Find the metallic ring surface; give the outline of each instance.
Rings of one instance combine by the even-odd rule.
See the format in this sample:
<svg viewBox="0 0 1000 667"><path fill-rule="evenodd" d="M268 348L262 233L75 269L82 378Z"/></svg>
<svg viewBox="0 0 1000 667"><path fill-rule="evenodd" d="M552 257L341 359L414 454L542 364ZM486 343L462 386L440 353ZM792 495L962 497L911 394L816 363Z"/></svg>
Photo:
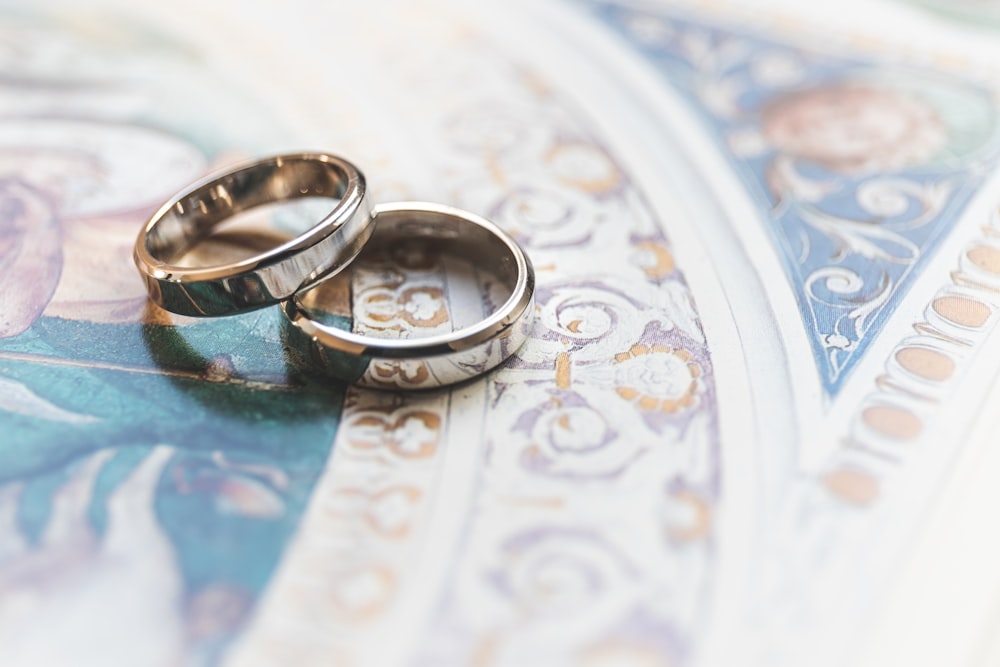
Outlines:
<svg viewBox="0 0 1000 667"><path fill-rule="evenodd" d="M320 321L315 315L317 295L336 282L346 279L354 270L343 273L332 281L298 293L282 305L285 318L283 337L289 353L299 365L315 368L328 375L366 387L385 389L421 389L438 387L466 380L491 370L512 355L527 340L534 315L535 276L531 262L517 243L496 225L476 215L447 206L417 202L401 202L374 207L375 232L357 260L361 264L367 254L412 239L425 242L444 252L462 257L476 266L491 270L509 295L501 305L479 322L447 333L417 338L386 338L356 333Z"/></svg>
<svg viewBox="0 0 1000 667"><path fill-rule="evenodd" d="M242 164L205 178L171 199L151 216L136 239L133 256L152 300L170 312L190 316L219 316L235 314L277 303L339 271L354 259L371 234L371 210L364 176L351 162L327 153L300 153L274 156ZM270 250L233 263L195 268L175 265L178 258L208 236L214 228L237 214L259 206L304 197L325 197L338 199L332 210L308 230Z"/></svg>

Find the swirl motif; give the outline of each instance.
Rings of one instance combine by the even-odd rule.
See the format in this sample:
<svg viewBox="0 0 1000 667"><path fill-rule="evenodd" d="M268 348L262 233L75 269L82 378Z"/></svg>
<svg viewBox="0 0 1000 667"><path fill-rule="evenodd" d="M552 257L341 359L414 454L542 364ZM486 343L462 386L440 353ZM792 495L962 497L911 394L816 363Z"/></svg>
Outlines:
<svg viewBox="0 0 1000 667"><path fill-rule="evenodd" d="M545 337L566 341L574 351L574 359L581 361L605 359L607 347L625 350L641 337L646 328L654 321L662 331L672 330L677 325L666 317L663 311L642 305L611 285L587 282L568 284L539 290L538 298L541 305L540 322L548 331Z"/></svg>
<svg viewBox="0 0 1000 667"><path fill-rule="evenodd" d="M898 231L906 231L918 228L930 222L941 212L953 190L952 184L946 181L926 183L897 178L875 178L862 183L858 188L856 196L858 203L864 211L879 218L884 225ZM910 213L915 204L917 209L915 213Z"/></svg>
<svg viewBox="0 0 1000 667"><path fill-rule="evenodd" d="M495 591L517 601L518 606L526 607L537 621L549 624L566 624L567 619L572 618L573 634L585 631L584 625L595 629L605 626L610 619L622 611L630 586L626 583L631 567L626 559L598 536L570 530L539 528L525 531L509 539L502 549L509 563L495 572Z"/></svg>

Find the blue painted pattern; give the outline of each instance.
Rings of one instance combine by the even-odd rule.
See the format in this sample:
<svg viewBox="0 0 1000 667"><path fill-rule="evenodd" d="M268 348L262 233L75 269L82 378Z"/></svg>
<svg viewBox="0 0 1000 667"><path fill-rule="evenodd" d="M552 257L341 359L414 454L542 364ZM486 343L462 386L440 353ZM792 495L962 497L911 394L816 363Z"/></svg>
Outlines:
<svg viewBox="0 0 1000 667"><path fill-rule="evenodd" d="M730 27L718 27L667 14L666 10L626 7L614 2L584 0L580 4L634 49L696 112L745 187L778 252L799 306L821 380L828 393L834 396L914 280L998 161L996 93L937 72L904 67L901 63L846 57L769 39ZM733 219L733 225L760 223Z"/></svg>

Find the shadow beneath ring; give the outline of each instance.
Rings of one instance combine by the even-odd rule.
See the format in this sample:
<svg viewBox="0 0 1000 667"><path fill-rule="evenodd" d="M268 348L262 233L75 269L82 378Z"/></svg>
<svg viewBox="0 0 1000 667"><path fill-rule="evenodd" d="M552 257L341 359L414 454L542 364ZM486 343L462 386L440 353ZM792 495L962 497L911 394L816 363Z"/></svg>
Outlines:
<svg viewBox="0 0 1000 667"><path fill-rule="evenodd" d="M283 349L274 330L277 311L274 307L272 314L264 311L228 318L218 318L181 325L143 324L142 337L151 360L175 388L214 412L253 421L307 420L330 417L332 411L338 412L347 386L335 380L322 380L301 370ZM156 322L149 311L159 308L150 302L144 320Z"/></svg>

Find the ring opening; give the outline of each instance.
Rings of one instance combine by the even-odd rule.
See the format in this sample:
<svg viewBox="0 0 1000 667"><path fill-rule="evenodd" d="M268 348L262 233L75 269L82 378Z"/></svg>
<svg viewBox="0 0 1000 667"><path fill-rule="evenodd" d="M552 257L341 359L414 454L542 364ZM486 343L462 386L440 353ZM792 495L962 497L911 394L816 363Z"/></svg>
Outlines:
<svg viewBox="0 0 1000 667"><path fill-rule="evenodd" d="M309 318L336 329L381 339L416 339L452 333L481 322L495 313L511 298L518 284L518 263L512 249L492 231L468 220L435 211L401 210L377 215L375 230L365 247L349 268L297 297Z"/></svg>
<svg viewBox="0 0 1000 667"><path fill-rule="evenodd" d="M322 222L347 192L350 177L340 164L310 157L282 157L248 166L205 183L177 200L150 229L145 238L146 251L156 260L180 266L207 268L268 252ZM215 241L207 248L199 247L208 239Z"/></svg>

